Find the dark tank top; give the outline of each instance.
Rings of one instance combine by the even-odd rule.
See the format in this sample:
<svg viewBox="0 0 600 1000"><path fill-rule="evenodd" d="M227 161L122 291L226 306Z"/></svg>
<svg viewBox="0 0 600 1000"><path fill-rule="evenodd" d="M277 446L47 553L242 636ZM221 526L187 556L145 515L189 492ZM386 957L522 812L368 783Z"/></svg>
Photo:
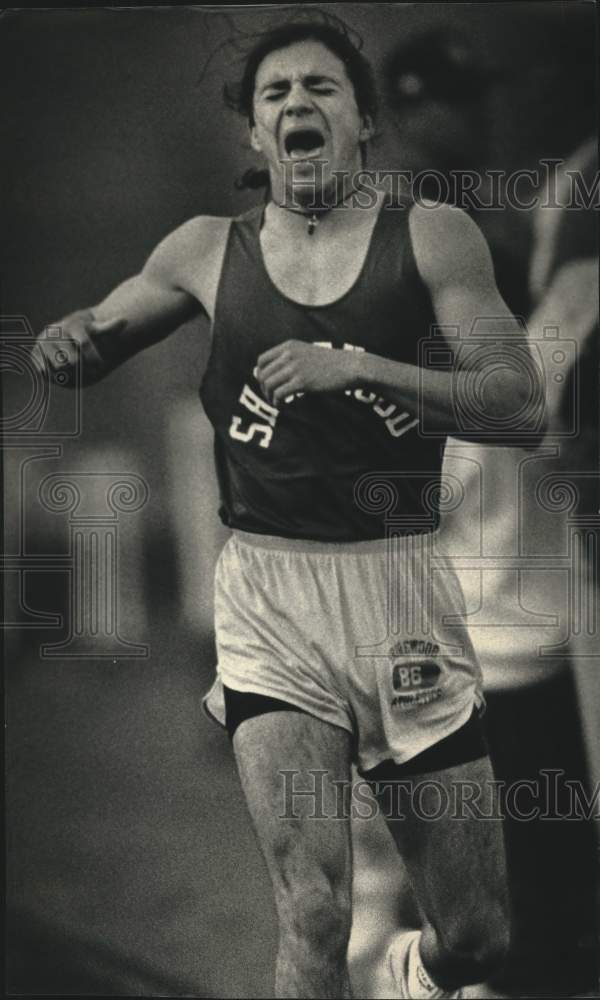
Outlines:
<svg viewBox="0 0 600 1000"><path fill-rule="evenodd" d="M438 523L436 500L439 494L444 440L420 436L417 414L367 388L299 395L275 408L267 402L253 373L260 354L290 338L326 346L322 349L358 349L412 365L419 364L419 341L429 335L434 318L429 295L416 269L408 227L409 203L381 207L360 276L351 288L332 305L302 306L278 291L266 270L259 241L264 209L261 205L231 223L217 295L209 363L199 392L215 434L215 458L221 498L220 515L224 524L247 532L335 542L382 538L391 524L400 533L433 531Z"/></svg>

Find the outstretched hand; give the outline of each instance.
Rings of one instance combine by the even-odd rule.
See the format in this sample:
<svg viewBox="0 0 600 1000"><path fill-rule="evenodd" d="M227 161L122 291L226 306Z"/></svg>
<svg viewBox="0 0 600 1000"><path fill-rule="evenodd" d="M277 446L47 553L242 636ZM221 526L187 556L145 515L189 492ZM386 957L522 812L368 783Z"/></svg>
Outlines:
<svg viewBox="0 0 600 1000"><path fill-rule="evenodd" d="M303 392L320 392L340 390L352 387L356 384L359 376L359 352L328 348L295 340L288 340L260 355L257 364L256 375L262 390L269 401L276 406L293 394Z"/></svg>
<svg viewBox="0 0 600 1000"><path fill-rule="evenodd" d="M38 371L46 377L51 377L61 385L72 388L79 384L77 374L78 366L82 366L82 383L86 385L95 383L112 368L111 360L116 353L114 339L127 323L124 319L117 317L102 321L94 319L91 311L83 310L73 313L52 327L45 329L37 338L32 351L32 359Z"/></svg>

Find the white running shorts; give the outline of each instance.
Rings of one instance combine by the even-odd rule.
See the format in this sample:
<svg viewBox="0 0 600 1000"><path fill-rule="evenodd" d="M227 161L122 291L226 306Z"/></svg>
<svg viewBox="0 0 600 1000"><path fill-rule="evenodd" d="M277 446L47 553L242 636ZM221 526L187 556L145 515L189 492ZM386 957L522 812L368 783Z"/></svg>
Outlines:
<svg viewBox="0 0 600 1000"><path fill-rule="evenodd" d="M353 733L357 764L363 772L390 758L401 765L467 723L475 706L482 710L484 704L479 667L463 619L465 611L461 588L451 562L439 553L435 533L342 544L294 540L235 531L222 550L215 573L215 622L218 657L217 678L203 701L208 716L225 725L224 685L237 691L257 693L286 701L315 717Z"/></svg>

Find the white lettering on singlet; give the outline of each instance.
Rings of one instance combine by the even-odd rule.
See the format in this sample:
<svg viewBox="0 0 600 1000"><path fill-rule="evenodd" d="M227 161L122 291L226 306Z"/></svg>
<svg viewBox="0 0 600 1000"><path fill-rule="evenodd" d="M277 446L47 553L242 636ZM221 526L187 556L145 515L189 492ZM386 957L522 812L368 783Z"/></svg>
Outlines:
<svg viewBox="0 0 600 1000"><path fill-rule="evenodd" d="M406 423L407 418L411 418L407 412L403 412L392 419L385 420L385 424L390 433L395 437L399 437L418 424L418 417Z"/></svg>
<svg viewBox="0 0 600 1000"><path fill-rule="evenodd" d="M279 409L271 405L246 384L239 398L239 402L251 413L267 422L261 423L254 421L244 428L241 416L233 416L229 430L229 436L245 443L255 440L261 448L268 448L271 442L279 413ZM344 390L346 395L352 397L359 402L370 406L375 414L383 419L387 429L393 437L399 438L419 424L418 418L412 418L408 411L399 412L397 405L386 401L373 392L359 388ZM302 391L285 397L284 403L289 404L305 395ZM365 347L344 343L343 350L365 352ZM332 342L314 342L315 346L333 350ZM257 377L257 369L252 373Z"/></svg>
<svg viewBox="0 0 600 1000"><path fill-rule="evenodd" d="M252 413L267 420L271 427L274 427L279 413L278 409L265 401L252 390L248 385L244 385L242 393L238 401L247 408Z"/></svg>
<svg viewBox="0 0 600 1000"><path fill-rule="evenodd" d="M233 438L246 443L257 437L259 446L267 449L270 445L279 410L264 400L246 384L239 398L239 402L253 414L264 419L267 423L252 422L246 429L242 428L242 417L233 415L228 434Z"/></svg>
<svg viewBox="0 0 600 1000"><path fill-rule="evenodd" d="M344 343L343 350L361 352L365 353L365 347ZM354 394L352 389L345 390L345 395L350 396ZM356 394L356 392L361 392L361 390L355 390L354 392L355 398L360 398ZM332 346L331 344L327 346Z"/></svg>
<svg viewBox="0 0 600 1000"><path fill-rule="evenodd" d="M411 419L411 414L406 411L398 412L398 407L392 403L387 403L375 393L367 393L360 389L355 389L352 394L355 399L371 406L376 415L384 419L386 428L393 437L400 437L418 424L418 418Z"/></svg>
<svg viewBox="0 0 600 1000"><path fill-rule="evenodd" d="M356 389L353 394L355 399L359 401L364 403L371 404L375 402L377 398L376 392L366 393L361 389ZM350 390L348 394L352 394Z"/></svg>
<svg viewBox="0 0 600 1000"><path fill-rule="evenodd" d="M418 424L418 418L412 419L410 414L405 411L398 413L398 408L395 404L386 402L374 392L369 392L360 388L353 390L345 390L346 395L351 396L358 401L372 406L374 412L385 420L385 425L392 436L399 437ZM364 352L365 348L360 346L345 343L342 349Z"/></svg>
<svg viewBox="0 0 600 1000"><path fill-rule="evenodd" d="M397 408L394 404L385 404L383 400L380 397L374 407L374 412L379 416L385 419L389 418Z"/></svg>
<svg viewBox="0 0 600 1000"><path fill-rule="evenodd" d="M270 425L259 424L254 422L245 430L241 428L242 419L238 416L233 416L231 425L229 431L230 436L235 439L244 442L250 442L255 436L259 436L258 444L263 448L267 448L271 441L273 433L273 429Z"/></svg>

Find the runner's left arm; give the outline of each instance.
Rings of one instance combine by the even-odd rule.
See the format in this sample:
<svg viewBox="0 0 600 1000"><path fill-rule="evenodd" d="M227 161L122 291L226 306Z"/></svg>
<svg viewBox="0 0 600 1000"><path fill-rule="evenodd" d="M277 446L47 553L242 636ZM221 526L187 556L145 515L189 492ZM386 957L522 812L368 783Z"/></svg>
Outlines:
<svg viewBox="0 0 600 1000"><path fill-rule="evenodd" d="M411 212L410 227L416 264L431 297L435 317L444 339L438 338L441 350L435 350L436 342L429 336L431 363L424 367L398 362L366 352L330 351L298 341L288 341L262 354L258 361L259 379L268 398L277 406L291 393L328 391L359 387L378 392L385 398L420 416L422 425L439 433L494 444L536 448L545 433L544 387L541 370L533 358L523 324L513 316L497 290L490 251L478 227L463 211L443 204L433 207L415 206ZM436 366L435 357L451 350L454 363Z"/></svg>

